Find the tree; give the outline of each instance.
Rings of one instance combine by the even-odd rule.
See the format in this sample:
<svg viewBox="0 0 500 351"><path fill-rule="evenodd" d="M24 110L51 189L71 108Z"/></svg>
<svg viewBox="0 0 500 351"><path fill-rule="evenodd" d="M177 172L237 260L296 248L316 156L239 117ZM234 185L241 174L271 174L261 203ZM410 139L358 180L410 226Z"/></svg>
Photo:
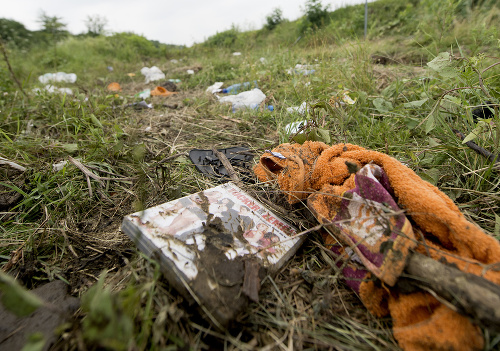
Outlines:
<svg viewBox="0 0 500 351"><path fill-rule="evenodd" d="M324 6L320 0L307 0L304 8L303 9L305 16L305 21L302 26L302 31L306 30L307 28L311 28L316 29L321 27L327 23L329 19L329 13L330 5Z"/></svg>
<svg viewBox="0 0 500 351"><path fill-rule="evenodd" d="M49 16L43 11L41 11L39 17L38 21L42 26L42 32L49 34L52 38L52 40L56 42L66 36L68 33L66 30L66 23L61 22L62 18L55 16Z"/></svg>
<svg viewBox="0 0 500 351"><path fill-rule="evenodd" d="M87 28L87 34L91 36L97 36L106 34L106 29L105 29L108 23L108 21L106 17L97 14L93 15L89 15L85 21L85 24Z"/></svg>
<svg viewBox="0 0 500 351"><path fill-rule="evenodd" d="M279 8L275 8L272 13L267 16L266 19L266 23L265 27L269 30L273 30L276 26L283 22L284 20L282 16L282 10Z"/></svg>
<svg viewBox="0 0 500 351"><path fill-rule="evenodd" d="M45 34L48 38L48 41L52 44L54 52L54 56L53 60L54 66L57 70L58 65L57 42L68 35L66 28L66 23L61 22L62 18L55 16L49 16L43 11L41 11L39 17L38 22L41 23L43 28L41 32Z"/></svg>
<svg viewBox="0 0 500 351"><path fill-rule="evenodd" d="M24 25L16 21L3 18L0 18L0 37L5 43L10 45L14 45L18 47L27 47L31 38L31 32L26 29Z"/></svg>

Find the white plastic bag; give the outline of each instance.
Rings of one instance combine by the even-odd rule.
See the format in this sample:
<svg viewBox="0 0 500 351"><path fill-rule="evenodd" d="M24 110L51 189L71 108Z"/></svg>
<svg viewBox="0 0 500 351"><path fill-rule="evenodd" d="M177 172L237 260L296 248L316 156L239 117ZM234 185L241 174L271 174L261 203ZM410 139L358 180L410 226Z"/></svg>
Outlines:
<svg viewBox="0 0 500 351"><path fill-rule="evenodd" d="M146 84L150 82L158 80L165 79L165 75L158 67L154 66L150 68L144 66L141 70L141 72L145 77L145 82Z"/></svg>
<svg viewBox="0 0 500 351"><path fill-rule="evenodd" d="M228 102L232 103L233 111L243 108L249 108L254 109L258 108L261 103L265 100L266 96L260 89L256 88L249 91L247 91L234 95L225 96L219 99L220 103L224 103Z"/></svg>
<svg viewBox="0 0 500 351"><path fill-rule="evenodd" d="M292 113L296 112L297 113L303 115L308 112L307 102L303 102L300 106L297 107L297 106L287 108L287 112Z"/></svg>
<svg viewBox="0 0 500 351"><path fill-rule="evenodd" d="M47 73L43 75L38 78L41 83L45 84L53 82L65 82L72 83L76 82L77 78L77 75L73 73L58 72L56 73Z"/></svg>
<svg viewBox="0 0 500 351"><path fill-rule="evenodd" d="M206 89L207 94L208 93L210 93L214 94L221 91L221 89L224 83L222 82L217 82L210 86Z"/></svg>

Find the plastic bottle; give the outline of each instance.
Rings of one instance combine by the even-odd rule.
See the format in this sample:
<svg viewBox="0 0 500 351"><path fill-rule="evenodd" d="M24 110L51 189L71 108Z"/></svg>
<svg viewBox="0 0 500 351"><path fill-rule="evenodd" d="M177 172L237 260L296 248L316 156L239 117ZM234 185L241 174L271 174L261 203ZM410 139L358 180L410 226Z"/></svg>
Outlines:
<svg viewBox="0 0 500 351"><path fill-rule="evenodd" d="M247 89L251 87L251 83L250 82L246 82L244 83L240 83L234 84L226 88L222 89L222 91L221 92L226 94L228 93L237 94L240 90L245 89ZM258 87L257 83L255 80L253 83L256 88Z"/></svg>

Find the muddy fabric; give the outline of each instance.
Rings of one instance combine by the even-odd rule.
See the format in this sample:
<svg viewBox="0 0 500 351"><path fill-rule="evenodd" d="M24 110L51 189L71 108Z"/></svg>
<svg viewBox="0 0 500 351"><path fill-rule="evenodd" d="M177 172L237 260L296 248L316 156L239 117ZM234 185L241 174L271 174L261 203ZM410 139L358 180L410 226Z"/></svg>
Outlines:
<svg viewBox="0 0 500 351"><path fill-rule="evenodd" d="M291 204L307 199L307 204L322 223L333 223L335 236L326 236L324 241L345 258L353 257L345 250L350 249L371 273L364 274L363 269L344 264L343 269L352 269L353 277L365 277L359 284L351 283L368 309L378 317L391 313L394 335L404 350L480 350L484 343L480 330L467 319L437 301L427 293L399 294L390 284L401 272L401 261L405 260L408 249L412 248L435 259L455 265L463 271L481 276L500 285L500 272L494 267L499 265L500 255L500 244L474 224L467 221L456 205L436 187L424 181L411 170L390 156L354 145L344 144L330 146L317 142L307 142L303 144L283 144L269 152L264 153L254 171L261 181L276 180ZM400 239L400 260L388 259L387 252L394 251L395 235ZM352 236L375 215L380 221L369 224L373 231ZM377 244L368 242L367 238L378 236L383 242L392 241L376 250ZM386 222L387 231L373 230L378 224ZM377 216L385 211L392 213L395 218L388 222L387 216ZM367 252L376 253L378 260L369 259ZM358 221L353 221L353 208L358 210ZM372 279L372 274L380 278L383 282ZM350 205L355 196L358 204ZM339 240L344 248L338 249ZM387 194L393 201L387 201Z"/></svg>

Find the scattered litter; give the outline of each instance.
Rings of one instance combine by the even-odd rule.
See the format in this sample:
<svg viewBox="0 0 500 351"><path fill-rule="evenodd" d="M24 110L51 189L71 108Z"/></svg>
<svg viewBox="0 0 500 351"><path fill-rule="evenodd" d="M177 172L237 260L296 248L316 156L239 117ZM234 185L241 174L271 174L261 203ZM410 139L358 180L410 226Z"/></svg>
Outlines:
<svg viewBox="0 0 500 351"><path fill-rule="evenodd" d="M195 71L191 69L189 69L185 71L187 72L185 73L192 75L196 72Z"/></svg>
<svg viewBox="0 0 500 351"><path fill-rule="evenodd" d="M166 97L175 94L177 94L177 92L173 92L167 91L164 87L158 86L156 88L151 91L151 95L154 96L162 96Z"/></svg>
<svg viewBox="0 0 500 351"><path fill-rule="evenodd" d="M153 107L154 106L150 103L151 104L146 103L144 100L136 103L134 103L128 104L123 106L124 108L129 107L133 107L137 109L152 109Z"/></svg>
<svg viewBox="0 0 500 351"><path fill-rule="evenodd" d="M240 56L243 54L240 52L233 52L232 55L235 56Z"/></svg>
<svg viewBox="0 0 500 351"><path fill-rule="evenodd" d="M214 153L213 150L204 150L194 149L189 152L189 157L199 171L208 176L212 176L218 178L227 178L229 175L223 164ZM242 169L248 178L252 176L248 171L252 167L250 163L253 160L254 156L247 147L233 147L229 148L216 150L225 155L232 166Z"/></svg>
<svg viewBox="0 0 500 351"><path fill-rule="evenodd" d="M170 62L176 64L179 62L179 61L175 59L171 59Z"/></svg>
<svg viewBox="0 0 500 351"><path fill-rule="evenodd" d="M225 94L230 93L235 94L239 92L241 90L247 90L252 87L252 83L250 82L243 82L245 83L240 83L234 84L226 88L222 89L222 91L221 92ZM253 81L253 86L258 89L258 85L256 81Z"/></svg>
<svg viewBox="0 0 500 351"><path fill-rule="evenodd" d="M122 89L119 83L115 82L110 83L107 87L107 90L112 91L118 92L116 91L122 91Z"/></svg>
<svg viewBox="0 0 500 351"><path fill-rule="evenodd" d="M318 65L307 65L297 64L293 69L291 68L286 71L289 74L295 74L308 75L312 74L316 71L315 67Z"/></svg>
<svg viewBox="0 0 500 351"><path fill-rule="evenodd" d="M221 87L222 87L224 83L222 82L217 82L211 86L209 86L206 90L206 92L214 94L222 91Z"/></svg>
<svg viewBox="0 0 500 351"><path fill-rule="evenodd" d="M135 97L138 97L144 99L149 98L151 95L151 91L150 89L146 89L142 91L136 94L135 93Z"/></svg>
<svg viewBox="0 0 500 351"><path fill-rule="evenodd" d="M132 77L133 77L137 74L133 73L127 73L127 76Z"/></svg>
<svg viewBox="0 0 500 351"><path fill-rule="evenodd" d="M265 152L267 152L280 159L286 159L286 157L282 155L282 154L278 152L274 152L270 150L265 150Z"/></svg>
<svg viewBox="0 0 500 351"><path fill-rule="evenodd" d="M298 107L291 107L287 108L287 112L292 113L297 112L295 113L302 114L302 115L308 112L308 107L306 102L304 102Z"/></svg>
<svg viewBox="0 0 500 351"><path fill-rule="evenodd" d="M38 80L43 84L45 84L53 82L63 82L72 83L76 82L77 78L77 75L73 73L58 72L56 73L47 73L41 76L39 76Z"/></svg>
<svg viewBox="0 0 500 351"><path fill-rule="evenodd" d="M55 163L52 165L53 169L54 172L58 172L64 168L68 162L67 160L62 160L62 161Z"/></svg>
<svg viewBox="0 0 500 351"><path fill-rule="evenodd" d="M179 90L178 89L177 85L173 82L169 81L165 81L165 82L161 84L161 88L162 87L171 92L175 92Z"/></svg>
<svg viewBox="0 0 500 351"><path fill-rule="evenodd" d="M51 85L46 85L43 90L47 91L47 92L52 93L59 93L64 94L73 95L73 93L72 89L68 88L58 88ZM32 92L39 93L42 91L42 89L38 88L34 88Z"/></svg>
<svg viewBox="0 0 500 351"><path fill-rule="evenodd" d="M141 70L141 73L146 77L145 82L146 84L150 82L158 80L165 79L165 75L158 67L154 66L150 68L144 66Z"/></svg>
<svg viewBox="0 0 500 351"><path fill-rule="evenodd" d="M110 72L113 72L113 67L111 66L107 66L107 70Z"/></svg>
<svg viewBox="0 0 500 351"><path fill-rule="evenodd" d="M143 130L146 132L150 132L152 129L152 127L150 126L147 127Z"/></svg>
<svg viewBox="0 0 500 351"><path fill-rule="evenodd" d="M285 126L285 133L288 135L293 135L299 132L307 123L307 121L303 120L302 121L298 121L290 123Z"/></svg>
<svg viewBox="0 0 500 351"><path fill-rule="evenodd" d="M333 107L339 107L346 104L351 105L355 104L357 100L357 98L352 99L349 95L350 91L348 90L343 90L336 95L331 97L329 101L329 104Z"/></svg>
<svg viewBox="0 0 500 351"><path fill-rule="evenodd" d="M243 92L236 95L232 95L223 97L219 99L219 103L224 103L228 102L232 103L233 111L234 112L239 109L246 108L257 109L264 100L265 100L266 96L260 89L255 88L249 91Z"/></svg>

